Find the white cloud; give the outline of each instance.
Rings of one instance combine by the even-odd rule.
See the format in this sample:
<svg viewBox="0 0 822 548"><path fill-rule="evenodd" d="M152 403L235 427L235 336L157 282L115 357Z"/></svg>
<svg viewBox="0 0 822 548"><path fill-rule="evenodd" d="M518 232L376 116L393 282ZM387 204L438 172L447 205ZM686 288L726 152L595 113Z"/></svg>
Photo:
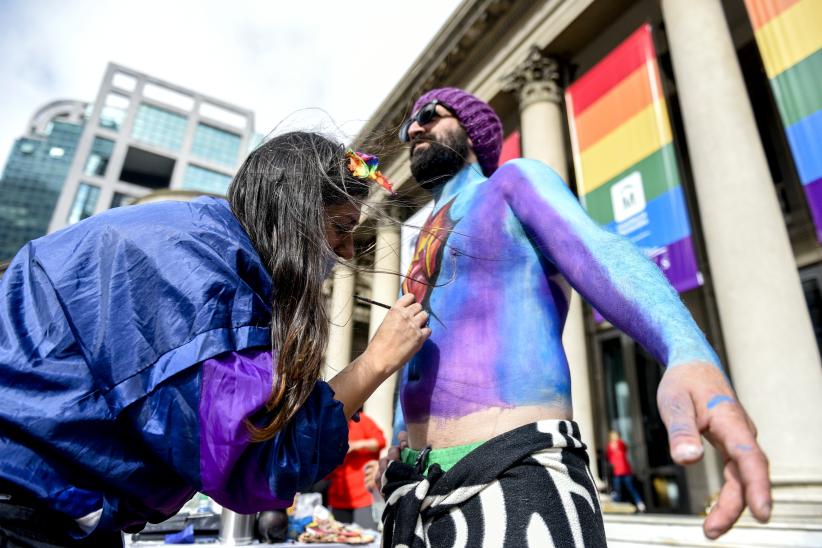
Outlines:
<svg viewBox="0 0 822 548"><path fill-rule="evenodd" d="M319 110L292 114L300 109L315 108L327 111L349 136L355 133L406 71L454 9L459 0L418 0L414 2L303 0L284 2L245 0L160 1L156 0L106 2L85 0L31 2L0 0L0 79L4 93L0 104L0 165L4 165L13 141L23 133L29 117L44 103L63 98L93 101L107 62L112 61L255 111L257 131L265 133L288 116L287 123L330 126L330 120Z"/></svg>

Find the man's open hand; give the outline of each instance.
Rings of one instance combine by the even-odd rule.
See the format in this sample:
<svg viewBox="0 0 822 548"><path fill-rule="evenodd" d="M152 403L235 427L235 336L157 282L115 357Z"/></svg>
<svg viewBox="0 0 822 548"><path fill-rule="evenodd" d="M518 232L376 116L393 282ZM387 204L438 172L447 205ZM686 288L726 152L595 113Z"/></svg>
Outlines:
<svg viewBox="0 0 822 548"><path fill-rule="evenodd" d="M658 389L657 400L661 416L668 430L671 456L677 464L684 465L695 463L701 459L704 451L700 435L704 435L722 454L724 461L724 481L717 502L704 522L703 531L708 538L715 539L729 530L747 505L756 519L765 523L770 517L772 503L767 459L756 441L756 429L735 395L722 371L714 365L705 363L690 363L670 367L665 373Z"/></svg>

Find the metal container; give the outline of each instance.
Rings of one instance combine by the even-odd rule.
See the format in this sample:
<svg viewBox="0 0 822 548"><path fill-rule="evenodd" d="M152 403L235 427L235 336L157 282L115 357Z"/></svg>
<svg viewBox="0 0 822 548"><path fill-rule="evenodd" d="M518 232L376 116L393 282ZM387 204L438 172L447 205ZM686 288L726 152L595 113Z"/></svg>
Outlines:
<svg viewBox="0 0 822 548"><path fill-rule="evenodd" d="M254 530L256 518L256 514L238 514L223 507L220 519L219 542L228 546L235 546L248 545L252 544L254 536Z"/></svg>

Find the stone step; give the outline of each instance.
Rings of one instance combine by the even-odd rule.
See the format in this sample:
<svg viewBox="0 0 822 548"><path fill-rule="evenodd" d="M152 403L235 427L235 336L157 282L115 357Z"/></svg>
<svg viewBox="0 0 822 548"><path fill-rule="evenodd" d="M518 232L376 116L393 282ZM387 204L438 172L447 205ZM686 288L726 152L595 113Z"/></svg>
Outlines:
<svg viewBox="0 0 822 548"><path fill-rule="evenodd" d="M760 524L749 518L742 518L730 532L715 541L705 539L702 529L703 518L695 516L676 516L652 514L634 515L605 514L604 521L609 548L617 548L663 546L729 548L781 547L822 547L822 519L796 521L780 520L767 524Z"/></svg>

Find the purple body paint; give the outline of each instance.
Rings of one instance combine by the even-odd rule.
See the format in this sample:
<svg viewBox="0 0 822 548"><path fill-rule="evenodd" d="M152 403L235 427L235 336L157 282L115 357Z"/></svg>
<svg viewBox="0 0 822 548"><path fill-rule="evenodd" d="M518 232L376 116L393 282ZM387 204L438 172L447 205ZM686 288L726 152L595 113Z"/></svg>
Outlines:
<svg viewBox="0 0 822 548"><path fill-rule="evenodd" d="M438 418L451 419L490 408L511 408L528 405L553 406L570 412L570 377L561 339L567 308L567 281L613 323L641 343L657 360L668 366L695 360L720 363L678 296L655 265L628 241L603 230L590 219L558 176L541 163L519 159L504 165L487 181L474 166L467 166L441 189L433 215L439 215L441 204L449 204L447 232L437 236L442 239L436 264L412 264L409 275L424 266L432 287L426 294L426 305L432 315L432 335L404 372L402 400L406 421L412 423Z"/></svg>

